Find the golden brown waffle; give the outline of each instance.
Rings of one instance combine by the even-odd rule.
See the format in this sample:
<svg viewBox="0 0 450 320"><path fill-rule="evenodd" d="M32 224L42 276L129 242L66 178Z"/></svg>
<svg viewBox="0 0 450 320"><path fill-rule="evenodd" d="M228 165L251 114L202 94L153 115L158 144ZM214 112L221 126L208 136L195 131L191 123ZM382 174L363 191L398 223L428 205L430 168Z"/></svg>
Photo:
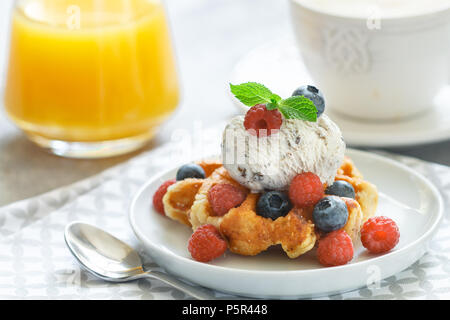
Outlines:
<svg viewBox="0 0 450 320"><path fill-rule="evenodd" d="M218 162L199 162L207 174L206 179L188 179L177 183L169 187L167 192L163 199L166 215L173 219L190 226L195 229L204 224L212 224L218 228L227 241L230 251L243 255L256 255L273 245L279 244L290 258L295 258L312 249L321 233L315 230L312 220L312 213L313 207L301 209L297 208L292 209L286 216L274 220L256 215L256 204L259 198L259 194L248 193L246 200L238 207L230 210L226 215L220 217L215 215L209 204L207 197L209 189L216 184L227 183L248 191L236 181L232 179L225 168ZM378 198L376 187L364 180L361 174L350 159L346 158L337 175L335 180L345 180L352 184L356 193L356 199L343 198L347 205L349 216L347 223L343 228L355 242L359 237L360 229L364 221L374 214L376 209Z"/></svg>
<svg viewBox="0 0 450 320"><path fill-rule="evenodd" d="M351 238L354 244L359 238L359 234L363 223L363 218L364 216L361 207L357 201L353 199L349 198L342 198L345 202L347 206L348 212L349 213L347 223L343 228L346 232Z"/></svg>
<svg viewBox="0 0 450 320"><path fill-rule="evenodd" d="M285 216L274 220L262 217L256 214L256 204L260 194L249 194L247 198L242 205L237 208L232 209L224 216L219 229L222 234L228 241L230 251L238 254L251 256L256 255L273 245L281 244L282 248L290 258L295 258L308 251L313 248L317 237L314 228L314 224L306 217L307 213L305 210L294 208Z"/></svg>
<svg viewBox="0 0 450 320"><path fill-rule="evenodd" d="M191 226L189 219L189 214L197 193L204 182L204 179L185 179L170 186L168 191L163 199L166 216L181 223ZM205 160L196 163L204 169L207 179L214 171L223 166L220 162L213 160Z"/></svg>
<svg viewBox="0 0 450 320"><path fill-rule="evenodd" d="M376 186L364 180L363 176L355 166L353 162L349 157L345 157L342 166L338 170L335 180L343 180L348 182L354 187L356 195L356 201L360 204L363 215L363 222L367 221L370 217L374 216L376 209L378 205L378 192Z"/></svg>
<svg viewBox="0 0 450 320"><path fill-rule="evenodd" d="M209 189L217 184L226 183L230 184L248 192L246 188L240 185L239 183L232 179L227 170L222 166L217 169L208 177L204 180L203 184L198 191L195 197L195 200L191 209L190 220L191 225L194 230L201 226L205 224L211 224L218 228L219 228L222 221L223 217L216 216L211 208L207 198Z"/></svg>
<svg viewBox="0 0 450 320"><path fill-rule="evenodd" d="M189 219L190 211L195 199L197 193L203 183L203 179L185 179L174 184L169 187L166 194L163 198L164 209L166 216L181 223L191 226Z"/></svg>

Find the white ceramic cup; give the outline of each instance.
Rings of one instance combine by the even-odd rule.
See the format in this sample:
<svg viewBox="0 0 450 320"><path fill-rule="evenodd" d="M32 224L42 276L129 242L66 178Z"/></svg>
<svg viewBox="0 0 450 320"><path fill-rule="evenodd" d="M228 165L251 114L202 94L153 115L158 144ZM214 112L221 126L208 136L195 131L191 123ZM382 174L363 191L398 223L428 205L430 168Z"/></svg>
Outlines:
<svg viewBox="0 0 450 320"><path fill-rule="evenodd" d="M299 0L291 0L291 12L298 45L305 64L317 86L323 91L327 101L327 107L344 115L367 120L395 120L413 116L433 107L434 102L440 91L448 85L450 72L450 8L441 9L436 11L418 15L386 18L370 17L356 17L333 14L308 7Z"/></svg>

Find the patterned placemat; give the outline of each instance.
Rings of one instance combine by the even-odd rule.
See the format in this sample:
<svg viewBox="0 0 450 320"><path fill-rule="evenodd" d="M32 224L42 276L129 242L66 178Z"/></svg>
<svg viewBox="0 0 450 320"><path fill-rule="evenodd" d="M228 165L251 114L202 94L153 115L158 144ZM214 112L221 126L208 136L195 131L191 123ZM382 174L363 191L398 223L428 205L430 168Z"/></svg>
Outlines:
<svg viewBox="0 0 450 320"><path fill-rule="evenodd" d="M201 140L188 135L175 139L177 141L141 155L126 163L108 170L97 176L34 198L9 205L0 209L0 299L191 299L187 295L156 280L141 280L129 283L113 284L102 281L81 270L68 251L63 240L63 232L66 225L72 221L79 220L99 226L139 249L148 267L159 268L143 251L128 225L127 212L130 201L140 186L156 173L164 169L203 155L218 152L219 126L210 133L201 135L206 138ZM325 297L320 299L450 299L450 232L449 213L447 209L440 229L431 244L427 254L417 262L402 272L384 280L377 285L342 294ZM383 154L406 164L428 177L443 194L445 208L450 207L450 168L410 158L388 154Z"/></svg>

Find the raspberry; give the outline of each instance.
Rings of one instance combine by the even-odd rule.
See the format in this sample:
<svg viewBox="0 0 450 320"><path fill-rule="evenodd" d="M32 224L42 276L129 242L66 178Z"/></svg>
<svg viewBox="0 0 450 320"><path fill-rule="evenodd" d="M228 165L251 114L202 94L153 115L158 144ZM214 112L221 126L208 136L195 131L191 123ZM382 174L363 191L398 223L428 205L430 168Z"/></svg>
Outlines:
<svg viewBox="0 0 450 320"><path fill-rule="evenodd" d="M246 199L247 193L244 191L230 184L216 184L209 190L208 195L208 200L211 207L213 211L216 216L222 216L226 214L229 210L238 206Z"/></svg>
<svg viewBox="0 0 450 320"><path fill-rule="evenodd" d="M361 229L361 239L363 246L367 249L372 253L383 253L388 251L394 248L399 242L400 234L397 224L391 219L383 216L379 216L371 218L365 223Z"/></svg>
<svg viewBox="0 0 450 320"><path fill-rule="evenodd" d="M273 110L267 110L266 106L262 104L258 104L251 108L247 113L245 117L244 123L244 127L253 135L259 136L270 136L276 130L280 129L282 124L282 115L277 109Z"/></svg>
<svg viewBox="0 0 450 320"><path fill-rule="evenodd" d="M196 230L192 235L189 240L188 249L191 254L192 258L198 261L203 262L207 262L212 260L220 256L225 252L227 248L227 244L218 231L213 225L207 224L209 225L204 225L196 229Z"/></svg>
<svg viewBox="0 0 450 320"><path fill-rule="evenodd" d="M163 202L162 200L167 191L167 188L171 185L175 183L176 182L175 178L170 180L166 181L158 188L153 197L153 205L156 211L161 214L165 215Z"/></svg>
<svg viewBox="0 0 450 320"><path fill-rule="evenodd" d="M352 260L354 252L353 248L353 244L351 238L345 231L341 230L337 230L327 234L324 238L320 239L317 251L317 255L320 263L323 265L328 267L333 266L343 265L347 263Z"/></svg>
<svg viewBox="0 0 450 320"><path fill-rule="evenodd" d="M298 175L293 179L289 188L289 196L292 203L296 206L301 208L314 205L324 196L324 188L318 176L310 172L306 172Z"/></svg>

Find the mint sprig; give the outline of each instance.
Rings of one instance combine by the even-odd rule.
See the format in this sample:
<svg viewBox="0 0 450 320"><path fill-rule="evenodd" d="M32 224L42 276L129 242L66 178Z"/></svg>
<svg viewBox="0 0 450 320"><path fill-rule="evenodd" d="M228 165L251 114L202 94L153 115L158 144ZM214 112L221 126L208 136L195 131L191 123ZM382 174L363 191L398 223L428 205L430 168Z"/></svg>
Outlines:
<svg viewBox="0 0 450 320"><path fill-rule="evenodd" d="M238 85L234 85L230 84L231 91L241 102L247 106L253 106L257 104L263 104L272 102L271 98L273 98L273 93L267 88L263 85L258 83L253 82L249 82L244 84Z"/></svg>
<svg viewBox="0 0 450 320"><path fill-rule="evenodd" d="M283 100L279 95L272 93L268 88L261 84L254 82L249 82L237 85L230 84L230 88L235 97L245 105L251 107L258 104L266 104L266 108L269 110L273 110L278 109L286 119L298 119L313 122L317 122L317 109L311 100L302 96L294 96Z"/></svg>

